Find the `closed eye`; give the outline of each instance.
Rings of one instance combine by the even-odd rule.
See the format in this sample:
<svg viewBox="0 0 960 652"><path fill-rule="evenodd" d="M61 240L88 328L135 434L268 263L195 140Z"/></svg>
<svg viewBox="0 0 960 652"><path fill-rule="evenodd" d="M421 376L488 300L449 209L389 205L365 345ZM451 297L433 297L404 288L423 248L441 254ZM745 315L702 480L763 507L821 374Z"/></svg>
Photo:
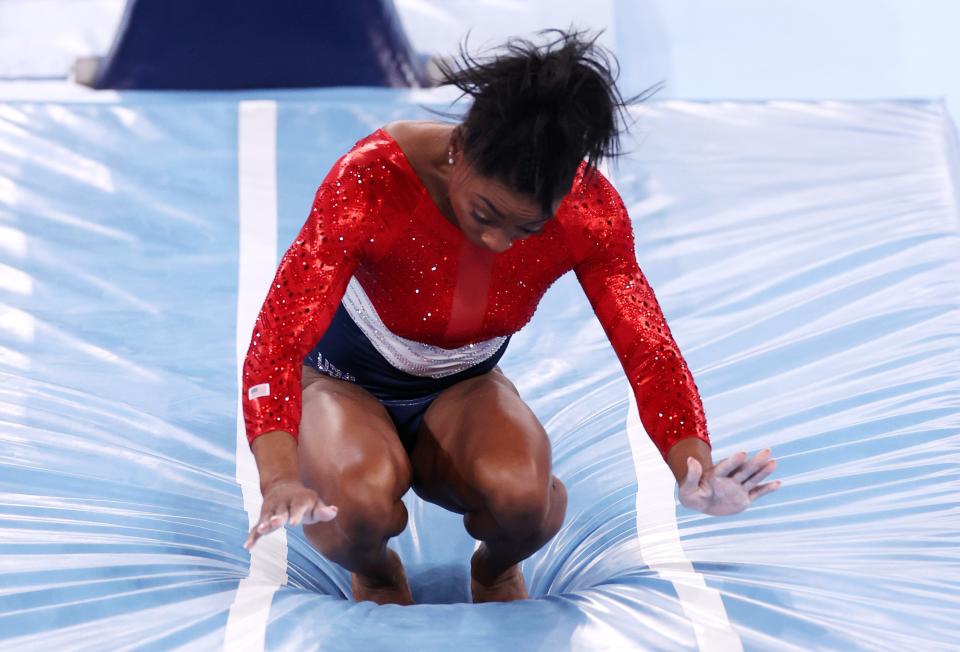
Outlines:
<svg viewBox="0 0 960 652"><path fill-rule="evenodd" d="M493 222L481 216L477 212L473 212L472 215L473 219L479 223L485 225L493 225ZM535 229L518 229L523 233L528 235L532 235L538 233L542 231L543 227Z"/></svg>
<svg viewBox="0 0 960 652"><path fill-rule="evenodd" d="M472 214L473 219L479 223L486 225L492 225L492 222L482 217L478 213L474 212Z"/></svg>

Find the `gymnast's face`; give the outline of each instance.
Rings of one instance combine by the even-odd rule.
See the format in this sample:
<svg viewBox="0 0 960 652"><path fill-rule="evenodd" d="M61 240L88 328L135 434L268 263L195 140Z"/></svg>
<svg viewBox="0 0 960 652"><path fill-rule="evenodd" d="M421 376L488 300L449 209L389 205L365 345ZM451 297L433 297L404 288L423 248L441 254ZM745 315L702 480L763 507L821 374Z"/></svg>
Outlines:
<svg viewBox="0 0 960 652"><path fill-rule="evenodd" d="M469 240L478 246L500 253L510 248L514 240L523 239L540 232L546 223L555 213L559 202L555 202L553 213L545 215L532 197L515 192L500 181L478 174L463 153L454 146L453 153L454 160L448 179L448 188L451 207L460 228Z"/></svg>

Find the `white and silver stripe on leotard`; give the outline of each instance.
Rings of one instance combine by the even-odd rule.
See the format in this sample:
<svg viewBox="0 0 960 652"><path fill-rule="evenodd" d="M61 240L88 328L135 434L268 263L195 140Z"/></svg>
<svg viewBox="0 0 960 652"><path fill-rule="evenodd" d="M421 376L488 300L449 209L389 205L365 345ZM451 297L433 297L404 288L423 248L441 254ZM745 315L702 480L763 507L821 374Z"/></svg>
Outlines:
<svg viewBox="0 0 960 652"><path fill-rule="evenodd" d="M507 339L504 335L453 349L448 349L404 338L394 333L385 325L357 279L353 276L349 282L342 301L347 312L378 352L394 367L409 374L424 377L441 378L458 373L478 364L491 357Z"/></svg>

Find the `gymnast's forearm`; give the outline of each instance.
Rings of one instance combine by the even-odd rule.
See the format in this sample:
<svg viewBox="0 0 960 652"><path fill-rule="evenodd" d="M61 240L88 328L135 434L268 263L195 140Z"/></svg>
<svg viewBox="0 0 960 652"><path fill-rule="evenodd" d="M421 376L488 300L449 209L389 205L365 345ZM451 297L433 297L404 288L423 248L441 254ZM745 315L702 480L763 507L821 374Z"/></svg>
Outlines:
<svg viewBox="0 0 960 652"><path fill-rule="evenodd" d="M279 430L270 432L257 436L253 441L251 447L259 472L261 493L266 493L270 486L282 481L300 481L298 453L298 444L293 435L288 432Z"/></svg>

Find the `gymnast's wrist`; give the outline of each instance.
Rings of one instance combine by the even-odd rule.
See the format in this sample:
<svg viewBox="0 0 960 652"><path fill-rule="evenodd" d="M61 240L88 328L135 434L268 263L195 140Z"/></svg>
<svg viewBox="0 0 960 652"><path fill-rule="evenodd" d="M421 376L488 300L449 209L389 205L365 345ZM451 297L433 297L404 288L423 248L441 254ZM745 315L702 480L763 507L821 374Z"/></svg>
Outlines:
<svg viewBox="0 0 960 652"><path fill-rule="evenodd" d="M301 482L299 470L298 447L297 441L291 433L280 430L268 432L258 436L253 440L251 448L257 464L260 480L261 493L265 494L271 487L279 483L292 481Z"/></svg>
<svg viewBox="0 0 960 652"><path fill-rule="evenodd" d="M690 436L679 440L670 448L667 454L666 462L675 476L678 484L682 484L688 469L687 458L692 457L698 461L704 471L714 466L710 444L695 436Z"/></svg>

